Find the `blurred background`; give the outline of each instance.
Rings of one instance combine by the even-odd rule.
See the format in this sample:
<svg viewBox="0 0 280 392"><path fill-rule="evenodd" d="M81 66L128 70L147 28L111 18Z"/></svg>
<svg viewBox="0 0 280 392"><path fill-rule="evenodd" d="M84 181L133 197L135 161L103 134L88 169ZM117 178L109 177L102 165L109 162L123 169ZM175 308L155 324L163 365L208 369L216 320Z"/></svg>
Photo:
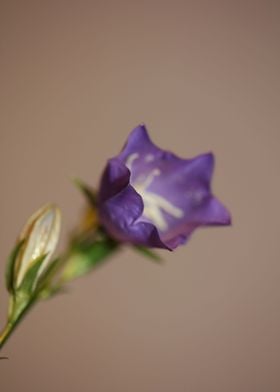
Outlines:
<svg viewBox="0 0 280 392"><path fill-rule="evenodd" d="M0 239L0 323L5 324L7 300L3 279L6 259L27 217L45 202L54 201L61 206L64 218L62 248L82 209L83 199L70 180L76 175L95 186L107 159L118 153L131 129L142 122L146 123L155 143L187 158L211 150L215 152L217 165L213 185L215 193L232 211L233 228L216 228L197 231L188 245L172 253L161 252L167 263L163 266L155 265L128 249L86 278L77 281L68 293L36 307L0 354L9 356L9 361L0 361L0 389L4 392L25 391L166 392L278 392L280 388L280 324L279 203L280 197L279 70L280 6L278 1L178 1L81 0L31 1L2 0L0 4L0 161L1 198L0 211L1 226Z"/></svg>

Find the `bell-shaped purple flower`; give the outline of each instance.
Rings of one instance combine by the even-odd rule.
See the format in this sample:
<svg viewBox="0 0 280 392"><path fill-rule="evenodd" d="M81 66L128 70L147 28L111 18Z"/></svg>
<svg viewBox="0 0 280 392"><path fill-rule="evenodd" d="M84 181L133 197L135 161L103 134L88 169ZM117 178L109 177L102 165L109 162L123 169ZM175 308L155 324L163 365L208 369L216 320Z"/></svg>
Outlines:
<svg viewBox="0 0 280 392"><path fill-rule="evenodd" d="M203 154L191 159L182 159L170 152L162 150L153 144L144 125L140 125L133 130L129 136L127 142L119 155L109 160L102 176L98 199L101 223L109 234L118 241L125 242L152 247L172 249L185 242L196 228L202 226L229 225L231 221L229 212L212 194L210 185L214 164L214 157L212 153Z"/></svg>

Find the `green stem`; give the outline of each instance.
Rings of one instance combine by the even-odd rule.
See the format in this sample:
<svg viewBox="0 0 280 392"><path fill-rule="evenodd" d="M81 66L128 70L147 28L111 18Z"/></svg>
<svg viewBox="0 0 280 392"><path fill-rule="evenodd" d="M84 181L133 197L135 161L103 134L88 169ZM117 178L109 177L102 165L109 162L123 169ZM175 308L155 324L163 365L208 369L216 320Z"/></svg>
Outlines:
<svg viewBox="0 0 280 392"><path fill-rule="evenodd" d="M4 345L14 330L13 324L9 323L7 323L5 327L1 333L0 336L0 349L2 349Z"/></svg>
<svg viewBox="0 0 280 392"><path fill-rule="evenodd" d="M7 341L15 330L26 314L30 309L35 302L36 298L32 297L29 301L29 302L24 305L20 310L20 312L16 314L16 317L9 317L6 325L0 334L0 351L6 343Z"/></svg>

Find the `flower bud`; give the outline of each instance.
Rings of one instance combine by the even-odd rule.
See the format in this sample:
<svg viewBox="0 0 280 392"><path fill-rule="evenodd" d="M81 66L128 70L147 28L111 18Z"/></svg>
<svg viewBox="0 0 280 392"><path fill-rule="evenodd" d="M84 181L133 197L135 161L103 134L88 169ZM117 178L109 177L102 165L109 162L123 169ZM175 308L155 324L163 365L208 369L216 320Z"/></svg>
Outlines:
<svg viewBox="0 0 280 392"><path fill-rule="evenodd" d="M49 265L52 256L57 244L59 238L61 225L61 214L59 209L53 205L49 204L44 206L37 211L30 217L22 231L18 240L23 243L16 257L14 265L14 285L15 289L19 288L30 268L39 260L43 258L43 260L32 283L33 287L35 286L39 278Z"/></svg>

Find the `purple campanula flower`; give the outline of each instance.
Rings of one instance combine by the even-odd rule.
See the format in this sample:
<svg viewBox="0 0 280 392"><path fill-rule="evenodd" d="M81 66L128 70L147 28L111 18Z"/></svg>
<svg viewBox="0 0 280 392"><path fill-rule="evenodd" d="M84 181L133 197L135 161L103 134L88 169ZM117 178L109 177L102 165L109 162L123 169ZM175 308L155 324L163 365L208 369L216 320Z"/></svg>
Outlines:
<svg viewBox="0 0 280 392"><path fill-rule="evenodd" d="M144 125L140 125L133 130L129 136L127 142L119 155L109 160L102 176L98 199L100 220L107 232L118 241L142 245L150 247L173 249L179 245L185 243L193 231L199 226L229 225L231 221L229 212L212 194L210 185L214 164L214 157L212 153L203 154L191 159L182 159L170 152L162 150L153 144Z"/></svg>

